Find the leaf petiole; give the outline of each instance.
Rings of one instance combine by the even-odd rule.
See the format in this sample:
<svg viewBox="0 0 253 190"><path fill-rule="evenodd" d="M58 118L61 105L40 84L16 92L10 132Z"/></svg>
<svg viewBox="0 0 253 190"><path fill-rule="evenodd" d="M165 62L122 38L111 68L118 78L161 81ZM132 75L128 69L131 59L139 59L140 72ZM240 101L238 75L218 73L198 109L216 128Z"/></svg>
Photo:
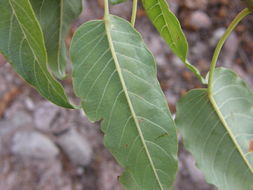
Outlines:
<svg viewBox="0 0 253 190"><path fill-rule="evenodd" d="M104 19L107 20L107 18L108 18L110 13L109 12L109 0L104 0Z"/></svg>
<svg viewBox="0 0 253 190"><path fill-rule="evenodd" d="M134 27L136 19L138 4L138 0L133 0L132 12L131 21L132 26Z"/></svg>
<svg viewBox="0 0 253 190"><path fill-rule="evenodd" d="M218 43L218 44L215 50L210 67L209 75L208 80L208 95L210 96L212 92L212 86L214 75L214 73L216 66L217 61L223 46L225 42L235 28L239 23L242 20L252 12L250 9L246 8L240 12L235 18L229 26L224 34Z"/></svg>

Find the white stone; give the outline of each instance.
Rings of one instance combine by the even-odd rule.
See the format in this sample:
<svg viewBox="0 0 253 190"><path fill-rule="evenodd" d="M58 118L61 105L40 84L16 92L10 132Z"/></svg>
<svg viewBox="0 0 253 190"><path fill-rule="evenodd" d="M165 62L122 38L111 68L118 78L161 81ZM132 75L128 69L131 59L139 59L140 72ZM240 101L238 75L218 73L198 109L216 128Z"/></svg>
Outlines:
<svg viewBox="0 0 253 190"><path fill-rule="evenodd" d="M74 129L70 129L70 130L63 134L59 136L58 137L57 141L59 145L70 160L74 165L83 166L85 166L89 164L92 158L92 150L90 145L88 141L83 137Z"/></svg>
<svg viewBox="0 0 253 190"><path fill-rule="evenodd" d="M19 132L14 135L11 150L12 153L23 157L28 157L38 159L52 159L56 157L59 153L59 151L55 144L48 138L46 136L39 133L38 132L22 131L23 132Z"/></svg>
<svg viewBox="0 0 253 190"><path fill-rule="evenodd" d="M194 182L199 183L204 181L205 179L203 173L197 168L195 164L196 164L194 158L191 156L187 156L185 159L186 166L191 177Z"/></svg>
<svg viewBox="0 0 253 190"><path fill-rule="evenodd" d="M49 131L51 125L59 110L59 108L58 107L54 105L49 102L42 102L36 106L34 117L35 124L36 128L37 128L44 131Z"/></svg>
<svg viewBox="0 0 253 190"><path fill-rule="evenodd" d="M209 17L205 12L201 11L196 11L192 13L190 20L190 24L197 29L207 29L211 27L212 23L211 19Z"/></svg>

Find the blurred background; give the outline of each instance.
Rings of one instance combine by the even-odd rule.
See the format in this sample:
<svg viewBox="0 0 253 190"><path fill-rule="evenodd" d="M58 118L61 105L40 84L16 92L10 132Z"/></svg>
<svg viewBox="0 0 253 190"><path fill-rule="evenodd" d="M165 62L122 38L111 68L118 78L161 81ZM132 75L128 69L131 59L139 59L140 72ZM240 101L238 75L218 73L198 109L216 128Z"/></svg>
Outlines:
<svg viewBox="0 0 253 190"><path fill-rule="evenodd" d="M104 147L102 141L103 137L98 124L91 124L83 115L81 111L66 110L55 106L40 97L36 91L30 87L14 73L9 64L0 55L0 190L122 190L116 179L122 170ZM169 0L171 8L178 17L185 32L190 45L189 60L205 74L208 70L210 61L216 44L230 22L243 7L238 0ZM144 10L139 6L136 27L141 32L146 43L156 58L158 69L158 77L163 90L166 95L171 112L176 113L175 104L189 89L202 87L195 77L189 72L178 58L174 56L147 19ZM239 25L227 41L218 64L235 70L253 89L253 14ZM182 139L179 137L180 143L179 160L180 158L179 171L175 185L175 190L214 190L214 187L206 183L202 174L195 166L195 162L191 155L185 151L181 143ZM103 0L85 0L85 10L80 17L73 25L66 42L69 46L72 34L78 26L88 20L103 18ZM113 13L128 19L131 14L131 1L111 7ZM67 92L72 95L71 79L67 78L64 82ZM68 72L72 71L69 65Z"/></svg>

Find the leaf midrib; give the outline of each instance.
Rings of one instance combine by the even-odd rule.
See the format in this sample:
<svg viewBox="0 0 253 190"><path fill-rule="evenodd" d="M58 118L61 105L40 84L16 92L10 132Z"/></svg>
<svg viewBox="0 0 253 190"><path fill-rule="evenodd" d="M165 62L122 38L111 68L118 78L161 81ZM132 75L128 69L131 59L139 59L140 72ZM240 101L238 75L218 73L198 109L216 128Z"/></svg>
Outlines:
<svg viewBox="0 0 253 190"><path fill-rule="evenodd" d="M245 157L240 146L237 142L236 139L235 139L233 134L229 127L229 126L226 121L214 98L213 96L213 92L211 91L212 92L208 93L208 97L210 101L210 102L214 109L222 124L227 132L228 132L229 136L234 144L236 148L236 149L239 153L243 159L245 163L248 167L248 168L253 175L253 169L249 162Z"/></svg>
<svg viewBox="0 0 253 190"><path fill-rule="evenodd" d="M169 27L167 21L165 17L165 14L161 6L161 4L160 0L156 0L158 1L158 5L161 11L163 19L166 25L167 30L170 36L172 42L174 43L172 37L172 35L169 29ZM186 59L185 57L184 59Z"/></svg>
<svg viewBox="0 0 253 190"><path fill-rule="evenodd" d="M130 111L132 115L138 132L142 143L149 160L150 163L155 176L161 190L164 190L162 185L159 179L159 177L157 173L152 159L147 146L138 121L137 116L134 109L132 102L130 98L126 84L124 80L124 79L120 65L117 57L113 42L112 37L110 31L111 27L110 26L110 15L109 15L104 18L105 27L108 40L109 46L111 50L112 56L114 60L115 66L120 79L120 82L122 86Z"/></svg>

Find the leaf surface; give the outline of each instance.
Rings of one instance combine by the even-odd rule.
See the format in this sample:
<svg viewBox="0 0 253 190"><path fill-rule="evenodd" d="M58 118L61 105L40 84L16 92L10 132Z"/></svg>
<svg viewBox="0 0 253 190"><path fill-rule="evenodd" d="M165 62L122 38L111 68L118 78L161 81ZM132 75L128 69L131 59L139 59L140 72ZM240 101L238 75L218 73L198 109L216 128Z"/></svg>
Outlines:
<svg viewBox="0 0 253 190"><path fill-rule="evenodd" d="M39 91L41 95L57 105L69 108L73 106L69 103L62 87L51 75L47 70L47 54L44 43L43 35L38 22L35 16L31 5L28 0L1 0L0 3L0 51L12 65L18 74Z"/></svg>
<svg viewBox="0 0 253 190"><path fill-rule="evenodd" d="M208 182L217 186L219 190L252 190L253 186L253 150L252 146L253 138L253 95L247 86L236 74L229 70L220 68L215 71L213 86L213 91L210 97L209 97L206 89L199 89L190 91L186 96L181 99L177 107L177 115L176 124L183 136L187 148L194 156L197 161L197 165L204 173Z"/></svg>
<svg viewBox="0 0 253 190"><path fill-rule="evenodd" d="M143 6L144 7L146 12L153 24L159 32L160 34L174 53L181 59L188 69L190 69L198 78L200 80L204 83L205 83L205 81L197 68L189 63L187 59L188 49L188 43L185 36L183 32L180 24L177 18L174 14L170 9L168 4L166 0L142 0Z"/></svg>
<svg viewBox="0 0 253 190"><path fill-rule="evenodd" d="M120 180L125 189L132 190L165 190L169 189L175 178L177 167L176 155L177 151L177 140L174 123L172 119L165 99L156 77L156 68L154 59L152 55L146 47L139 33L132 27L130 23L118 17L110 16L106 21L100 20L88 22L81 26L74 35L71 47L71 55L73 63L73 78L75 92L81 98L83 107L89 119L93 121L97 121L102 119L102 129L105 134L104 141L106 146L125 170Z"/></svg>
<svg viewBox="0 0 253 190"><path fill-rule="evenodd" d="M52 72L59 78L65 78L65 72L67 59L66 52L65 42L65 38L69 30L69 28L74 19L78 17L82 10L82 0L43 0L37 1L39 0L30 0L33 7L35 13L41 25L43 31L48 57L48 65Z"/></svg>

